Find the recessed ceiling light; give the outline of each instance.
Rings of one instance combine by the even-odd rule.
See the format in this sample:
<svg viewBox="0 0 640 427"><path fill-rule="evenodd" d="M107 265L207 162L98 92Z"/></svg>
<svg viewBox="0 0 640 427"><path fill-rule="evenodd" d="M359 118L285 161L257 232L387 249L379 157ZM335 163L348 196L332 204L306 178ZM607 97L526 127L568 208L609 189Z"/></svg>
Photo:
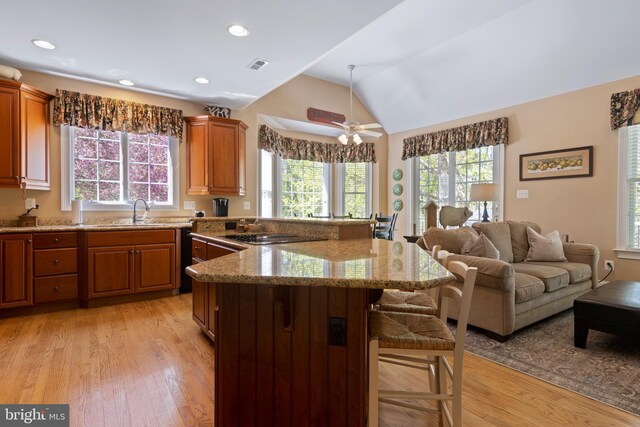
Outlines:
<svg viewBox="0 0 640 427"><path fill-rule="evenodd" d="M210 83L209 79L208 79L204 77L198 77L194 79L195 81L196 82L200 84L206 84Z"/></svg>
<svg viewBox="0 0 640 427"><path fill-rule="evenodd" d="M119 83L122 85L127 86L134 86L134 83L132 81L124 79L120 80L119 79Z"/></svg>
<svg viewBox="0 0 640 427"><path fill-rule="evenodd" d="M51 50L56 49L55 45L45 40L34 39L33 38L32 43L38 47L45 49Z"/></svg>
<svg viewBox="0 0 640 427"><path fill-rule="evenodd" d="M235 24L237 25L232 25L228 27L228 29L229 33L235 36L240 37L244 37L249 35L249 30L243 26L239 25Z"/></svg>

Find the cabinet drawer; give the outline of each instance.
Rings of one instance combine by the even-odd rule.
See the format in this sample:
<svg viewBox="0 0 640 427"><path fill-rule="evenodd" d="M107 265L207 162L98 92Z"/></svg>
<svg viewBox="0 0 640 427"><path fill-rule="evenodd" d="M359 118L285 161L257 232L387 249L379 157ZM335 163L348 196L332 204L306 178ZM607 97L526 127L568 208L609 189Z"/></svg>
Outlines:
<svg viewBox="0 0 640 427"><path fill-rule="evenodd" d="M35 304L40 303L78 299L78 284L77 275L73 274L74 275L65 275L53 277L40 278L34 279Z"/></svg>
<svg viewBox="0 0 640 427"><path fill-rule="evenodd" d="M175 230L171 229L167 230L157 229L159 230L131 231L110 231L88 232L87 237L88 247L130 245L154 244L169 243L174 243L176 239L175 234Z"/></svg>
<svg viewBox="0 0 640 427"><path fill-rule="evenodd" d="M215 259L216 258L233 253L238 252L239 250L219 245L212 243L207 243L207 260Z"/></svg>
<svg viewBox="0 0 640 427"><path fill-rule="evenodd" d="M75 232L67 232L63 233L34 233L33 237L34 249L50 249L61 248L76 247L78 244L78 234Z"/></svg>
<svg viewBox="0 0 640 427"><path fill-rule="evenodd" d="M196 239L192 239L192 256L199 259L204 260L206 259L206 255L207 247L206 242Z"/></svg>
<svg viewBox="0 0 640 427"><path fill-rule="evenodd" d="M77 273L77 248L71 248L69 249L61 249L39 250L34 251L34 273L35 277Z"/></svg>

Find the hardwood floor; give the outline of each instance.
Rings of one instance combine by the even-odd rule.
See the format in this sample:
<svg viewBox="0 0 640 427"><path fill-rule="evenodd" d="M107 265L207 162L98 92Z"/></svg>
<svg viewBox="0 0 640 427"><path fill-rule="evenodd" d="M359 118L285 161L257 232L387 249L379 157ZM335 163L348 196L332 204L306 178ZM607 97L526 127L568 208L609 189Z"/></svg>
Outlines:
<svg viewBox="0 0 640 427"><path fill-rule="evenodd" d="M61 311L0 320L0 403L69 403L71 407L71 426L211 426L213 422L213 347L191 318L191 294L99 308ZM464 424L471 426L640 426L640 418L471 355L467 353L465 361L464 400ZM381 426L436 426L436 421L419 412L383 404L380 408ZM415 376L404 368L382 366L381 371L381 386L390 388L401 379L404 384L416 381Z"/></svg>

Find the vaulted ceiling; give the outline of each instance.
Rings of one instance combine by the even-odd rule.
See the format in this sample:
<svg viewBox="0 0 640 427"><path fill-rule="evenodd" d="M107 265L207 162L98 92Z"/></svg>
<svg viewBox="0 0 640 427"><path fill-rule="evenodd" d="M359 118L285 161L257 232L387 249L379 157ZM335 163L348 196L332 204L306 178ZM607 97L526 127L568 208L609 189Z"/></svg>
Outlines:
<svg viewBox="0 0 640 427"><path fill-rule="evenodd" d="M341 84L348 85L347 64L357 64L354 76L355 93L389 133L412 129L538 99L640 74L640 57L637 53L639 0L325 0L317 3L285 0L217 2L202 0L179 2L166 0L144 1L29 0L20 2L0 0L1 9L11 15L0 27L0 63L112 84L123 78L135 82L135 89L241 109L301 73ZM250 37L236 38L227 33L227 26L238 23L250 28ZM46 39L58 47L49 52L31 45L31 39ZM246 68L257 57L271 62L258 72ZM202 86L192 80L202 75L212 82Z"/></svg>

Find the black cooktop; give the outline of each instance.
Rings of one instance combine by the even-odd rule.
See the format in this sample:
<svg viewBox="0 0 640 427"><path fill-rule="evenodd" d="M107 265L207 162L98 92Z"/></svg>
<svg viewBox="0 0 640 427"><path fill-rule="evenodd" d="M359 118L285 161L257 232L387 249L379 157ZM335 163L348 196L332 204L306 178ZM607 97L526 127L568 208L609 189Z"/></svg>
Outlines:
<svg viewBox="0 0 640 427"><path fill-rule="evenodd" d="M329 240L329 239L310 236L304 236L288 234L256 234L245 233L241 234L230 234L223 236L228 239L235 240L254 245L264 245L288 243Z"/></svg>

